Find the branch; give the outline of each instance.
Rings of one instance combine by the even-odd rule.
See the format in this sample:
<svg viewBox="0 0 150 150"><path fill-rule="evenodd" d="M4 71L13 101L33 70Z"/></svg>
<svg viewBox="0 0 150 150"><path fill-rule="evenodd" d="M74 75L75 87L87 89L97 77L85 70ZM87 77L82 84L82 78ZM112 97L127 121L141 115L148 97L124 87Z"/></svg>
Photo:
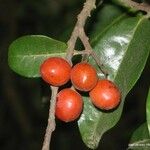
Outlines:
<svg viewBox="0 0 150 150"><path fill-rule="evenodd" d="M78 38L81 33L81 30L83 30L85 25L86 20L89 16L90 17L91 12L95 7L96 9L95 2L96 4L96 0L86 0L86 3L85 1L84 6L82 10L79 15L78 15L76 24L70 38L67 43L68 46L67 51L66 59L71 63L69 64L72 64L71 59L74 53L75 46L77 38Z"/></svg>
<svg viewBox="0 0 150 150"><path fill-rule="evenodd" d="M134 9L140 10L146 12L148 13L146 14L150 14L150 5L149 4L144 2L142 3L138 3L131 0L125 0L123 1L127 4L132 8L136 8Z"/></svg>
<svg viewBox="0 0 150 150"><path fill-rule="evenodd" d="M74 52L76 41L78 37L82 37L82 33L83 33L86 20L90 15L91 11L95 8L96 8L95 4L96 0L86 0L86 1L82 10L78 16L76 25L75 26L70 38L67 43L68 46L67 51L66 58L70 63L72 66L72 62L71 60L74 54ZM43 144L42 150L49 150L49 147L51 139L52 132L55 130L55 114L56 98L58 90L58 87L55 87L51 86L52 94L51 99L51 103L49 111L48 123L47 127ZM88 44L84 46L86 50L90 48L90 52L92 50L89 43ZM83 39L84 43L89 41L87 41ZM86 36L85 38L87 38Z"/></svg>
<svg viewBox="0 0 150 150"><path fill-rule="evenodd" d="M49 111L48 123L47 126L44 140L42 150L49 150L49 147L51 139L52 133L55 129L55 112L56 100L56 96L58 91L58 87L51 86L51 89L52 93L50 103L51 103Z"/></svg>
<svg viewBox="0 0 150 150"><path fill-rule="evenodd" d="M109 73L105 70L101 69L101 68L103 65L104 64L100 62L99 57L97 57L97 55L93 50L89 42L89 39L86 35L84 31L85 30L81 30L80 35L79 36L85 48L86 49L84 50L88 52L88 56L91 55L92 55L92 56L99 67L101 72L105 75L106 78L108 74Z"/></svg>
<svg viewBox="0 0 150 150"><path fill-rule="evenodd" d="M69 61L71 65L72 64L71 59L74 54L75 52L76 54L75 47L75 46L77 38L80 38L85 48L83 55L83 59L81 60L88 60L86 59L90 56L88 55L92 55L94 59L100 68L101 72L102 72L106 77L108 73L105 71L101 69L101 65L102 67L103 65L100 61L96 54L94 52L89 42L89 39L85 33L84 29L85 23L87 18L90 17L90 14L93 9L97 7L95 6L96 0L87 0L84 5L83 9L79 15L78 14L77 22L70 38L67 44L68 44L67 55L66 57L68 61ZM82 53L81 51L80 53Z"/></svg>

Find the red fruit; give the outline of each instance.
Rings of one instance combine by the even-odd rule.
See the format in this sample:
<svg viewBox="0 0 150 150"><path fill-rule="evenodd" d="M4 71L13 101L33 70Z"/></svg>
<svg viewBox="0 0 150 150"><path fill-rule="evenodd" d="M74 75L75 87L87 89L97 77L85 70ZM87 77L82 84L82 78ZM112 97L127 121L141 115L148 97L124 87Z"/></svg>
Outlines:
<svg viewBox="0 0 150 150"><path fill-rule="evenodd" d="M81 62L83 63L79 63L74 66L71 71L71 79L72 83L76 89L83 91L89 91L94 88L98 80L97 74L95 69L94 67L87 63Z"/></svg>
<svg viewBox="0 0 150 150"><path fill-rule="evenodd" d="M63 85L68 82L70 78L71 66L65 59L57 57L53 57L46 59L43 63L40 68L40 72L43 79L45 81L50 84L54 86L59 86Z"/></svg>
<svg viewBox="0 0 150 150"><path fill-rule="evenodd" d="M81 113L83 104L81 95L75 91L71 89L67 88L68 89L64 89L58 93L57 97L56 110L56 117L61 120L65 122L68 122L73 121L78 118Z"/></svg>
<svg viewBox="0 0 150 150"><path fill-rule="evenodd" d="M91 100L95 106L101 109L108 110L115 108L119 103L120 102L121 94L119 90L116 85L112 82L108 80L99 80L96 86L91 90L89 94L90 94Z"/></svg>

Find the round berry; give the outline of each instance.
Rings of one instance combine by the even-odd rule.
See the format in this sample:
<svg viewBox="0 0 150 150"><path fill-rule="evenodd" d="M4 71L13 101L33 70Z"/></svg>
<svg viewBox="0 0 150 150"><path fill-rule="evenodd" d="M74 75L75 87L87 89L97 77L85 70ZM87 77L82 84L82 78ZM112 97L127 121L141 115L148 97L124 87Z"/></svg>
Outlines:
<svg viewBox="0 0 150 150"><path fill-rule="evenodd" d="M47 59L43 62L43 63L40 68L41 77L42 77L44 81L54 86L59 86L63 85L68 82L70 78L71 66L65 59L58 57L52 57Z"/></svg>
<svg viewBox="0 0 150 150"><path fill-rule="evenodd" d="M119 103L121 98L121 94L118 88L112 81L106 80L99 80L96 86L91 90L89 94L90 94L90 97L93 104L97 107L101 109L108 110L115 108Z"/></svg>
<svg viewBox="0 0 150 150"><path fill-rule="evenodd" d="M94 88L98 80L97 74L95 68L89 64L84 62L80 63L79 63L74 66L71 71L71 80L74 87L79 90L84 91L89 91Z"/></svg>
<svg viewBox="0 0 150 150"><path fill-rule="evenodd" d="M79 117L81 113L83 104L81 95L75 91L69 88L65 89L64 89L59 92L57 96L56 111L56 117L61 120L65 122L69 122L73 121Z"/></svg>

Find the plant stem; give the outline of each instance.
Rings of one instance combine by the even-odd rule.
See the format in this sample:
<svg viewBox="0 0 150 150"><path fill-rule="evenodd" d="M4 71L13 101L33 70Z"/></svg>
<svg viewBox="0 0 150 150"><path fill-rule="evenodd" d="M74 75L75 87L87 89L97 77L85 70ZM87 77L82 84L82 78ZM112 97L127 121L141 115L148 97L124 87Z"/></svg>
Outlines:
<svg viewBox="0 0 150 150"><path fill-rule="evenodd" d="M51 139L52 133L55 129L55 112L56 100L56 96L58 91L58 87L51 86L52 95L51 96L50 105L51 103L50 107L49 112L48 122L45 135L43 145L42 150L47 150L51 149L49 147Z"/></svg>
<svg viewBox="0 0 150 150"><path fill-rule="evenodd" d="M146 14L150 14L150 5L149 4L144 2L142 3L138 3L131 0L125 0L123 1L127 4L132 8L136 8L134 9L140 10L146 12L148 13Z"/></svg>
<svg viewBox="0 0 150 150"><path fill-rule="evenodd" d="M71 35L70 40L69 38L67 45L68 43L68 46L66 58L70 63L71 64L72 64L71 59L73 55L77 53L78 52L74 50L75 48L75 46L77 38L80 38L85 48L84 52L83 53L83 60L85 60L90 56L88 55L92 55L92 56L100 68L100 72L101 71L106 77L108 73L105 71L101 69L101 65L102 67L103 65L100 61L99 59L94 52L89 42L89 39L86 34L84 30L85 23L87 18L90 17L91 12L95 7L96 9L95 2L96 4L96 0L87 0L84 4L84 6L80 14L79 14L77 18L77 22ZM82 54L82 52L79 53Z"/></svg>
<svg viewBox="0 0 150 150"><path fill-rule="evenodd" d="M108 74L109 73L105 70L101 69L101 68L103 65L100 61L98 57L97 58L97 54L93 51L91 46L89 42L89 39L86 35L83 29L81 33L79 36L85 48L85 51L89 52L88 53L87 57L88 56L91 55L94 59L97 64L100 68L100 70L105 76L106 78Z"/></svg>
<svg viewBox="0 0 150 150"><path fill-rule="evenodd" d="M68 46L67 51L66 59L71 63L69 64L72 64L71 59L74 53L74 52L76 41L78 37L80 38L81 33L82 35L82 30L84 30L85 23L88 17L90 17L91 12L95 7L96 9L95 2L96 4L96 0L86 0L86 3L85 1L84 6L77 18L77 21L72 33L70 38L67 43Z"/></svg>

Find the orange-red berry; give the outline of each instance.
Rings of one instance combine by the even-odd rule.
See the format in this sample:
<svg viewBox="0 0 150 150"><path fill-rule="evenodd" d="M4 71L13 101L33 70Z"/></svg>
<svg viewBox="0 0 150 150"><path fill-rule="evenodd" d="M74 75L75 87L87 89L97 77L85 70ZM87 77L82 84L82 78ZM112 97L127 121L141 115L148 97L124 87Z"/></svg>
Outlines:
<svg viewBox="0 0 150 150"><path fill-rule="evenodd" d="M59 86L63 85L68 82L70 78L71 66L65 59L58 57L53 57L46 59L43 63L40 68L41 78L42 76L43 80L50 84L55 86Z"/></svg>
<svg viewBox="0 0 150 150"><path fill-rule="evenodd" d="M82 111L82 107L83 103L81 95L75 91L69 88L65 89L64 89L59 92L57 96L56 111L56 117L62 121L67 122L73 121L79 117Z"/></svg>
<svg viewBox="0 0 150 150"><path fill-rule="evenodd" d="M121 94L118 88L112 81L106 80L99 80L96 86L91 90L89 94L90 94L90 97L93 104L97 107L101 109L108 110L115 108L119 103L121 98Z"/></svg>
<svg viewBox="0 0 150 150"><path fill-rule="evenodd" d="M80 63L79 63L74 66L71 71L71 79L72 83L76 89L83 91L89 91L94 88L98 80L97 74L95 68L89 64L84 62Z"/></svg>

